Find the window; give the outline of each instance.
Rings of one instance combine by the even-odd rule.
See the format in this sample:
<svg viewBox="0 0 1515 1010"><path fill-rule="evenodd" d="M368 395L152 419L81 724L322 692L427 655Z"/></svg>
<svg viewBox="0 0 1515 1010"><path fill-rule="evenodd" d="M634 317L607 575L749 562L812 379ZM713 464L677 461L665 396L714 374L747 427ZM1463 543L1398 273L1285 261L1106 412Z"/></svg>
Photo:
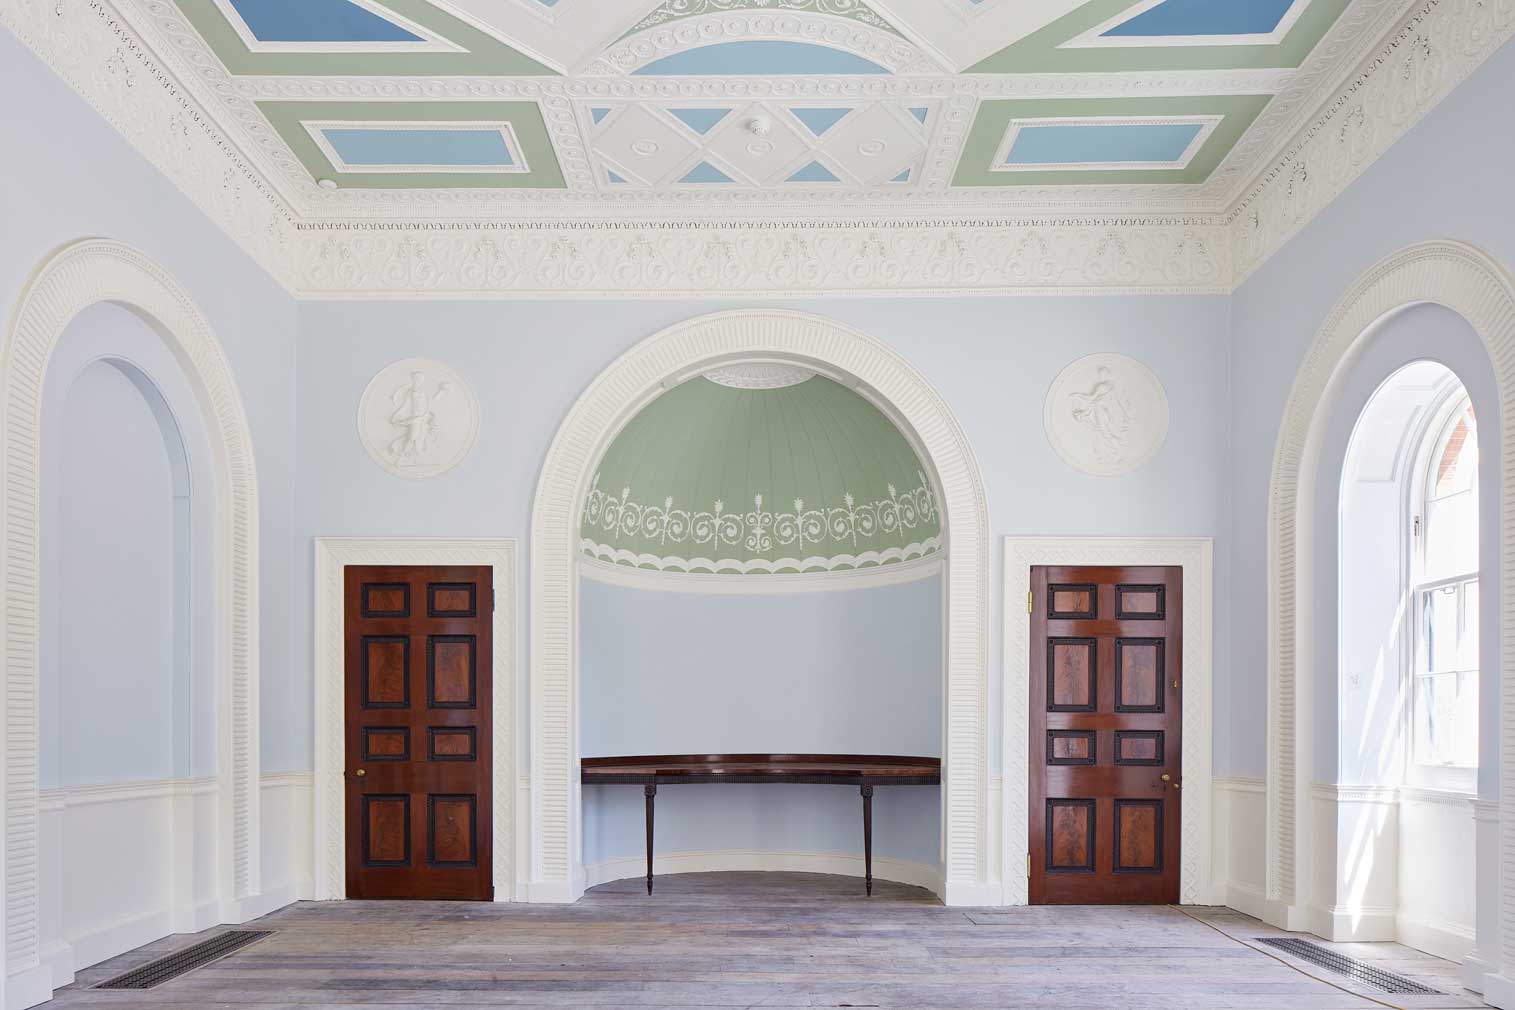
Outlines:
<svg viewBox="0 0 1515 1010"><path fill-rule="evenodd" d="M1411 607L1414 618L1413 661L1410 705L1412 762L1418 767L1476 768L1478 761L1479 600L1478 561L1479 533L1477 422L1469 399L1460 388L1436 414L1423 440L1413 501Z"/></svg>

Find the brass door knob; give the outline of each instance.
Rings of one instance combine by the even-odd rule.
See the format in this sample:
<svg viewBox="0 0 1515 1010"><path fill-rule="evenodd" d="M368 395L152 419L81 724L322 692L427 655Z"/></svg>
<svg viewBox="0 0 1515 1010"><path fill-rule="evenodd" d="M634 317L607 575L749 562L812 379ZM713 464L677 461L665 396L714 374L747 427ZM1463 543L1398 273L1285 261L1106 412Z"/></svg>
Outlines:
<svg viewBox="0 0 1515 1010"><path fill-rule="evenodd" d="M358 777L362 777L366 775L366 769L358 768L355 773ZM1166 779L1166 776L1163 777Z"/></svg>
<svg viewBox="0 0 1515 1010"><path fill-rule="evenodd" d="M1167 782L1171 780L1171 776L1166 773L1161 775L1161 781Z"/></svg>

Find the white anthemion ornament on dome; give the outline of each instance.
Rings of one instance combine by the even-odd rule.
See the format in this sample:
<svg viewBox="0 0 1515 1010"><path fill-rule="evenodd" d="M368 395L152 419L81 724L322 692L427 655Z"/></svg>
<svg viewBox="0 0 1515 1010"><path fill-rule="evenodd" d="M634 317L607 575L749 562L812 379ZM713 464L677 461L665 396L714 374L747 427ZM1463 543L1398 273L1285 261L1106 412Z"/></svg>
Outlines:
<svg viewBox="0 0 1515 1010"><path fill-rule="evenodd" d="M1165 390L1155 374L1145 365L1129 356L1113 353L1097 353L1080 358L1063 369L1050 386L1044 405L1044 423L1048 440L1060 457L1074 468L1096 476L1111 477L1129 473L1152 459L1165 443L1169 425L1169 409Z"/></svg>
<svg viewBox="0 0 1515 1010"><path fill-rule="evenodd" d="M443 363L424 358L409 358L388 365L371 380L359 401L358 430L361 442L375 462L390 473L406 479L427 479L452 469L466 457L476 442L480 420L479 405L470 387L456 371Z"/></svg>

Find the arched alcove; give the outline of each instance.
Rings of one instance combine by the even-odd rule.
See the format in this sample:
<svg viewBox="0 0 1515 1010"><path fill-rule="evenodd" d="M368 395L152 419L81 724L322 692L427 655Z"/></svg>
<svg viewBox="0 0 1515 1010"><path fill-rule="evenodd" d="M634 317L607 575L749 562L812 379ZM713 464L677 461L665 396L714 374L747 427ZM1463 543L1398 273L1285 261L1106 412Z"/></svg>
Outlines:
<svg viewBox="0 0 1515 1010"><path fill-rule="evenodd" d="M987 875L987 680L985 645L987 595L987 517L981 479L963 434L946 406L918 373L883 344L832 320L791 311L724 312L679 324L637 345L593 382L560 427L544 465L533 512L531 619L531 801L527 826L530 900L573 901L583 890L581 792L578 782L580 687L578 559L585 503L594 486L595 468L616 435L650 401L687 378L734 361L767 361L816 370L840 381L873 404L918 446L946 531L943 709L942 861L944 898L951 904L998 903L1001 896Z"/></svg>
<svg viewBox="0 0 1515 1010"><path fill-rule="evenodd" d="M604 450L583 506L579 541L580 757L658 754L871 754L940 759L942 739L942 558L948 543L924 460L895 423L857 390L813 368L764 361L731 363L684 378L633 416ZM779 790L751 784L662 791L657 806L659 873L738 868L865 874L857 790L812 783ZM874 877L941 889L939 786L913 785L879 791L872 805ZM584 788L584 861L589 885L645 872L643 792L596 784Z"/></svg>
<svg viewBox="0 0 1515 1010"><path fill-rule="evenodd" d="M1299 371L1289 397L1275 453L1269 519L1269 610L1270 636L1267 915L1276 924L1331 935L1340 924L1313 899L1319 880L1336 878L1321 863L1331 858L1314 809L1323 748L1316 730L1335 725L1335 677L1328 672L1336 661L1335 564L1336 524L1335 502L1325 506L1322 485L1336 483L1327 447L1334 443L1338 464L1361 407L1387 373L1359 368L1380 340L1420 306L1431 306L1472 329L1486 354L1481 362L1457 370L1471 390L1483 385L1499 416L1483 416L1484 439L1499 444L1492 483L1499 488L1496 515L1483 517L1484 640L1481 655L1485 731L1480 793L1489 802L1501 779L1515 782L1515 721L1508 717L1515 663L1515 625L1510 608L1515 596L1515 543L1499 532L1515 477L1508 406L1515 394L1515 287L1498 264L1481 251L1456 242L1432 242L1410 247L1378 263L1353 285L1327 319ZM1489 836L1478 852L1480 896L1495 897L1498 865L1515 865L1515 832L1510 821L1511 791L1505 790L1497 859ZM1482 973L1501 960L1492 951L1495 901L1480 902L1478 948L1467 962L1490 998L1504 981ZM1510 894L1498 895L1505 963L1511 963ZM1496 723L1494 698L1501 698L1506 717ZM1436 357L1436 348L1422 348L1410 357Z"/></svg>
<svg viewBox="0 0 1515 1010"><path fill-rule="evenodd" d="M209 675L216 685L214 806L204 828L213 838L213 921L241 921L242 902L258 892L257 584L258 510L251 437L230 369L208 324L186 292L153 260L121 243L91 238L64 247L44 260L17 300L0 355L0 416L3 420L3 466L0 471L0 517L5 544L0 577L7 601L41 600L41 528L48 520L43 507L44 391L55 354L70 325L91 307L107 304L128 312L148 327L183 374L190 398L204 425L217 505L210 519L213 575L207 594L216 626ZM5 998L10 1005L30 1005L48 998L53 987L52 966L43 961L41 943L39 760L42 744L39 711L39 678L43 647L38 607L10 604L4 608L5 743L4 800L6 848L5 929Z"/></svg>

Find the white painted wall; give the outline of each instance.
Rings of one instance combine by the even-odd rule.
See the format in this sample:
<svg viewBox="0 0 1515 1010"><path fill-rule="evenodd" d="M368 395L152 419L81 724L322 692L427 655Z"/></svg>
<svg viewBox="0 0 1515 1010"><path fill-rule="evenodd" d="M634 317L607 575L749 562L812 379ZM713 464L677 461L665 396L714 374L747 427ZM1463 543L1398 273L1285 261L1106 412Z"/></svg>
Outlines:
<svg viewBox="0 0 1515 1010"><path fill-rule="evenodd" d="M583 756L672 753L867 753L941 757L942 736L942 585L939 575L899 585L832 591L750 595L676 593L608 584L580 577L581 748ZM861 851L861 803L857 788L701 785L659 790L657 849L666 852L737 850L856 854ZM878 790L876 852L933 866L939 864L939 788L904 787ZM591 786L584 793L584 861L590 865L644 853L643 797L640 788Z"/></svg>

